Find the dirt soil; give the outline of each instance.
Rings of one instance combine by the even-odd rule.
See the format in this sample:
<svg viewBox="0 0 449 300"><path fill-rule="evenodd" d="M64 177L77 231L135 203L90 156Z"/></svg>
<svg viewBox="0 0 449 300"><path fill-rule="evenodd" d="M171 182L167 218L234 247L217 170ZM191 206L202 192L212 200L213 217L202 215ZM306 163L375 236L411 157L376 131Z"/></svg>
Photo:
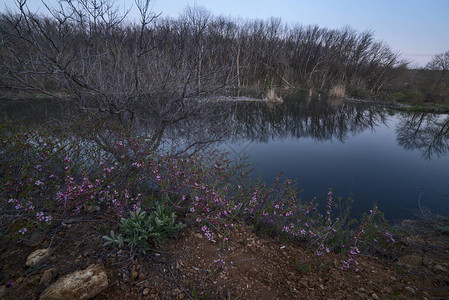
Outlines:
<svg viewBox="0 0 449 300"><path fill-rule="evenodd" d="M333 253L319 259L312 250L300 245L282 242L272 238L260 237L241 225L232 229L227 244L231 250L224 252L223 239L212 243L196 228L184 228L178 238L143 255L132 255L129 250L103 246L102 236L117 228L117 222L109 215L102 213L93 213L76 219L60 221L52 229L44 231L36 229L24 238L7 240L7 235L2 238L0 249L0 299L38 299L44 288L63 275L85 268L94 263L102 263L106 269L110 286L94 299L449 299L449 237L446 232L439 235L424 234L423 226L417 221L404 221L404 236L401 241L404 245L404 255L394 261L386 261L375 257L365 256L359 258L359 272L341 270L342 257ZM34 250L49 248L52 254L33 267L26 267L27 258ZM224 272L216 271L220 253L227 268ZM42 278L45 270L51 270L52 277L46 281Z"/></svg>

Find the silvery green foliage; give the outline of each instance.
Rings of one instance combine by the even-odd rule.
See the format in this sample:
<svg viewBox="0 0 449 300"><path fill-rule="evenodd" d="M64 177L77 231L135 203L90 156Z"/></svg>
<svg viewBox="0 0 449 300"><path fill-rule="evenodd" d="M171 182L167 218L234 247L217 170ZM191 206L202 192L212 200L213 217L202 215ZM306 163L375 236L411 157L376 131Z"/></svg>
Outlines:
<svg viewBox="0 0 449 300"><path fill-rule="evenodd" d="M158 205L154 211L147 215L147 213L139 208L136 212L131 212L129 218L122 218L120 224L121 230L123 234L117 235L111 230L111 237L103 236L106 241L104 245L115 245L120 247L124 245L125 242L132 249L137 249L138 252L145 254L149 249L149 242L150 240L159 245L167 241L171 237L176 236L181 228L186 226L182 223L175 223L176 218L176 214L172 212L160 205Z"/></svg>
<svg viewBox="0 0 449 300"><path fill-rule="evenodd" d="M104 244L104 246L110 245L114 245L118 247L122 247L124 244L124 240L122 235L115 235L114 231L112 230L111 229L110 234L112 236L103 236L103 240L104 238L106 241Z"/></svg>

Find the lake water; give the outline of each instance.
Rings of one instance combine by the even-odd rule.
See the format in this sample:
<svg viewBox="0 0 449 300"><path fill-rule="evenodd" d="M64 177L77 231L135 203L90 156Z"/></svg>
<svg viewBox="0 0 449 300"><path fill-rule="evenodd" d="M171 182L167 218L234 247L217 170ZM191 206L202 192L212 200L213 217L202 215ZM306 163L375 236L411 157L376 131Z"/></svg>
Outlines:
<svg viewBox="0 0 449 300"><path fill-rule="evenodd" d="M449 213L449 198L443 200L438 194L449 196L449 115L400 112L364 102L321 99L307 99L304 94L285 98L285 103L268 106L264 104L242 104L231 117L233 126L232 132L221 146L235 157L240 157L246 154L251 162L256 163L256 173L262 169L264 181L271 182L282 169L286 177L297 180L298 189L302 189L301 199L308 200L316 196L322 204L330 187L335 195L346 198L352 195L354 216L369 210L374 203L392 221L413 217L420 211L420 205L434 212L446 215Z"/></svg>
<svg viewBox="0 0 449 300"><path fill-rule="evenodd" d="M218 141L218 147L227 150L233 158L247 157L256 166L255 175L263 169L263 179L269 184L282 170L287 178L296 180L299 189L304 191L299 196L304 200L309 200L316 196L320 202L324 202L329 188L333 189L335 195L344 198L351 196L354 200L352 213L356 216L371 209L373 204L377 204L386 217L393 221L414 217L420 210L420 205L440 214L449 215L449 115L400 112L382 106L360 101L346 101L322 98L308 98L304 94L285 97L283 104L270 104L258 102L245 102L241 103L223 102L213 104L202 113L186 120L165 131L165 138L180 144L186 143L203 145L205 141ZM63 109L50 103L44 104L40 101L13 101L3 102L0 108L1 116L28 121L44 121L63 114ZM146 131L152 124L146 124L141 131ZM144 116L142 119L155 120Z"/></svg>

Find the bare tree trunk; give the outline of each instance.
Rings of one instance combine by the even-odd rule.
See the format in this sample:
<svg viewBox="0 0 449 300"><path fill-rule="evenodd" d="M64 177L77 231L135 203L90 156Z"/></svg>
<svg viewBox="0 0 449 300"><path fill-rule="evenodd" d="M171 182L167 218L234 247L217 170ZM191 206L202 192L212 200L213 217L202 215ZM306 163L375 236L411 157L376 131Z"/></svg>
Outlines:
<svg viewBox="0 0 449 300"><path fill-rule="evenodd" d="M236 62L236 66L237 84L238 90L237 95L240 96L240 90L241 86L240 77L240 56L241 46L239 41L238 43L237 53Z"/></svg>

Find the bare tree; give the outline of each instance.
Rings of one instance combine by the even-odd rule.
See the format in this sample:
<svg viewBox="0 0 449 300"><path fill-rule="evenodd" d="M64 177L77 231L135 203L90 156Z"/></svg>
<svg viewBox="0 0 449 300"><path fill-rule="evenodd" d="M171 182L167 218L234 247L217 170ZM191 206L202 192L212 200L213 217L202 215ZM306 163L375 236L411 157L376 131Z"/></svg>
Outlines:
<svg viewBox="0 0 449 300"><path fill-rule="evenodd" d="M437 55L433 57L431 61L426 65L426 69L433 71L433 74L436 75L436 79L434 78L431 91L426 95L435 102L438 98L443 100L449 96L449 79L447 75L449 70L449 51Z"/></svg>
<svg viewBox="0 0 449 300"><path fill-rule="evenodd" d="M200 97L206 98L218 93L225 93L227 87L235 83L239 94L243 87L253 87L262 91L270 85L310 88L325 90L335 85L360 87L372 92L379 92L387 81L395 74L394 70L405 63L383 43L375 42L371 32L358 33L352 29L332 30L315 26L284 26L279 19L259 20L242 22L222 17L214 17L207 9L200 7L187 7L178 19L162 18L152 12L150 0L136 0L135 4L140 14L140 21L134 24L126 22L126 11L122 15L111 0L60 0L57 7L46 6L49 14L45 16L35 14L28 10L25 0L16 0L17 12L1 14L0 83L3 88L38 91L61 98L69 98L81 108L95 110L117 116L122 120L133 120L141 110L150 115L157 132L161 132L169 124L173 124L199 109L198 103L190 100Z"/></svg>

